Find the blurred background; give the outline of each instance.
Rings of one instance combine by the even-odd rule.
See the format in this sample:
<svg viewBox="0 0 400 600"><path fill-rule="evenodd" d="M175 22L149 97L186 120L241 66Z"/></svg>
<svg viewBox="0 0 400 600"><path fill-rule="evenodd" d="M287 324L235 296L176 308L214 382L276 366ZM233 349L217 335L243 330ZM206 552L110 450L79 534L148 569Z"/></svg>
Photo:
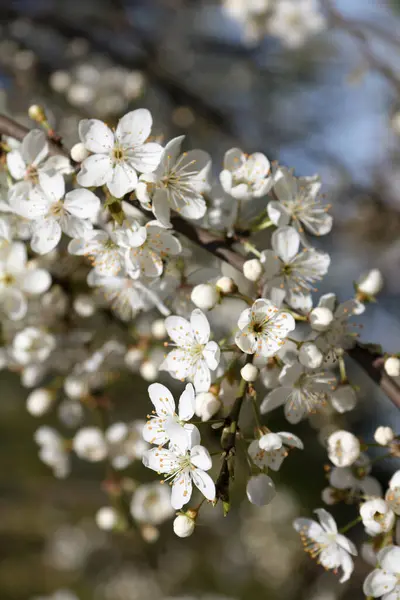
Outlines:
<svg viewBox="0 0 400 600"><path fill-rule="evenodd" d="M232 146L265 153L268 158L295 168L297 175L320 174L335 220L333 233L320 244L332 254L331 269L321 291L334 291L344 300L352 294L352 282L369 268L380 268L386 283L377 305L370 306L363 320L362 340L381 343L388 352L400 350L400 25L400 2L393 0L325 0L316 8L322 19L317 32L296 41L265 31L263 15L276 0L0 0L0 110L32 127L26 115L31 103L44 104L50 119L69 147L78 141L77 124L82 117L96 117L113 124L122 114L138 107L149 107L155 119L154 133L168 139L176 135L187 134L187 147L202 148L213 156L215 173L221 168L224 152ZM136 531L123 536L99 531L92 515L106 502L100 466L75 464L70 478L58 482L39 460L32 435L39 424L24 409L26 393L14 376L2 373L0 409L0 600L26 600L51 597L55 600L155 600L171 597L230 600L362 598L361 582L371 567L359 556L356 575L345 585L339 585L333 573L326 574L305 556L297 535L291 528L292 518L321 505L320 491L325 485L324 454L309 423L296 428L307 449L286 462L278 479L279 495L270 506L258 510L243 499L243 483L239 472L232 512L223 520L220 511L205 507L201 525L190 539L178 540L167 522L155 543L145 543ZM351 367L352 380L360 386L359 406L350 416L353 429L370 440L378 422L400 430L399 414L355 365ZM146 382L126 377L112 387L116 418L142 418L147 408ZM378 462L374 473L384 485L396 465ZM355 517L354 507L333 509L341 524ZM128 472L143 481L150 476L139 463ZM274 416L273 426L285 430L285 422ZM353 530L358 541L362 536L362 528Z"/></svg>

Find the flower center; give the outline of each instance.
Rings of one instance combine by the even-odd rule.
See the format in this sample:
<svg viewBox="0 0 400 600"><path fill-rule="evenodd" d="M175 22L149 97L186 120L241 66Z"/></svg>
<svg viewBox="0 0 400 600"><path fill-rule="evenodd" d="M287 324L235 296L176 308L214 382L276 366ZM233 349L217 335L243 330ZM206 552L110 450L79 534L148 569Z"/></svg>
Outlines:
<svg viewBox="0 0 400 600"><path fill-rule="evenodd" d="M15 277L11 274L6 272L0 276L0 283L6 287L8 286L12 286L13 285L15 281Z"/></svg>

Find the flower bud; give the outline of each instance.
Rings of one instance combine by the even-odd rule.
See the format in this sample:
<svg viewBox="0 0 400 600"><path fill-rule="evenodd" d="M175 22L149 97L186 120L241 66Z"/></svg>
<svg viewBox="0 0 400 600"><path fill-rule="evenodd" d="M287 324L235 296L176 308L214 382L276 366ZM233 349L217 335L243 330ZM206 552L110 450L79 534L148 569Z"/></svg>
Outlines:
<svg viewBox="0 0 400 600"><path fill-rule="evenodd" d="M38 105L31 105L28 110L28 114L30 118L38 123L42 123L46 121L46 116L43 107L42 107Z"/></svg>
<svg viewBox="0 0 400 600"><path fill-rule="evenodd" d="M256 381L257 378L259 373L259 369L257 367L252 364L248 363L249 364L244 365L240 372L242 378L247 382L252 382Z"/></svg>
<svg viewBox="0 0 400 600"><path fill-rule="evenodd" d="M159 538L160 533L157 527L154 526L150 524L143 524L141 527L141 534L144 540L149 543L155 543Z"/></svg>
<svg viewBox="0 0 400 600"><path fill-rule="evenodd" d="M155 380L157 378L158 370L157 366L152 362L149 360L145 360L141 365L139 369L139 372L142 378L146 381L151 382Z"/></svg>
<svg viewBox="0 0 400 600"><path fill-rule="evenodd" d="M327 441L328 455L333 464L338 467L346 467L351 465L356 461L360 454L360 444L358 439L351 433L344 430L338 430L329 436Z"/></svg>
<svg viewBox="0 0 400 600"><path fill-rule="evenodd" d="M376 296L381 290L383 286L383 277L381 273L378 269L373 269L362 276L357 284L357 291L368 296Z"/></svg>
<svg viewBox="0 0 400 600"><path fill-rule="evenodd" d="M50 408L53 402L54 398L54 393L49 390L45 388L37 388L31 392L27 398L26 403L26 407L28 412L33 416L41 416L45 414Z"/></svg>
<svg viewBox="0 0 400 600"><path fill-rule="evenodd" d="M250 502L258 506L268 505L274 498L276 493L275 486L272 479L268 476L264 474L253 476L249 479L246 490L247 496Z"/></svg>
<svg viewBox="0 0 400 600"><path fill-rule="evenodd" d="M333 407L336 411L340 413L344 413L353 410L356 405L357 401L357 395L354 389L351 385L341 385L331 394L331 402Z"/></svg>
<svg viewBox="0 0 400 600"><path fill-rule="evenodd" d="M337 503L337 493L335 489L331 487L327 486L329 487L326 487L322 490L321 497L324 503L328 505L333 505Z"/></svg>
<svg viewBox="0 0 400 600"><path fill-rule="evenodd" d="M206 283L208 284L200 284L194 287L191 294L191 300L196 306L202 310L210 310L215 307L219 300L219 294L217 289L214 285Z"/></svg>
<svg viewBox="0 0 400 600"><path fill-rule="evenodd" d="M133 347L129 349L128 350L125 356L125 363L130 369L134 370L138 369L143 359L143 352L140 348Z"/></svg>
<svg viewBox="0 0 400 600"><path fill-rule="evenodd" d="M70 151L70 155L73 161L80 163L84 161L89 155L88 151L85 147L83 143L79 142L72 147Z"/></svg>
<svg viewBox="0 0 400 600"><path fill-rule="evenodd" d="M98 427L84 427L78 431L73 439L73 449L80 458L93 462L103 461L108 452L106 441L102 432Z"/></svg>
<svg viewBox="0 0 400 600"><path fill-rule="evenodd" d="M400 376L400 359L396 357L390 357L385 361L384 366L384 368L387 374L392 377L396 377Z"/></svg>
<svg viewBox="0 0 400 600"><path fill-rule="evenodd" d="M204 392L197 394L195 402L195 411L196 415L200 417L204 421L208 421L213 416L217 413L221 406L221 402L217 396L210 392Z"/></svg>
<svg viewBox="0 0 400 600"><path fill-rule="evenodd" d="M195 520L191 518L185 514L179 514L175 519L173 523L173 528L174 532L178 537L185 538L191 536L194 531L195 527Z"/></svg>
<svg viewBox="0 0 400 600"><path fill-rule="evenodd" d="M160 340L164 339L167 335L164 319L157 319L152 323L151 328L151 332L154 338L158 340Z"/></svg>
<svg viewBox="0 0 400 600"><path fill-rule="evenodd" d="M75 298L73 305L75 312L81 317L88 318L94 314L96 308L95 303L93 299L90 295L84 294L80 294Z"/></svg>
<svg viewBox="0 0 400 600"><path fill-rule="evenodd" d="M219 278L216 283L216 286L219 291L224 294L228 294L235 293L237 290L237 286L233 279L227 276L222 276L224 277Z"/></svg>
<svg viewBox="0 0 400 600"><path fill-rule="evenodd" d="M317 331L324 331L328 329L333 320L333 314L331 310L325 307L316 307L310 312L309 319L312 328Z"/></svg>
<svg viewBox="0 0 400 600"><path fill-rule="evenodd" d="M252 260L245 261L243 265L243 273L246 279L250 281L257 282L260 278L263 272L262 263L257 259L250 259Z"/></svg>
<svg viewBox="0 0 400 600"><path fill-rule="evenodd" d="M105 531L109 531L115 528L118 519L115 510L111 507L106 506L99 509L96 514L95 518L97 526L101 529Z"/></svg>
<svg viewBox="0 0 400 600"><path fill-rule="evenodd" d="M395 436L393 431L390 427L386 426L381 426L376 429L374 436L375 441L379 444L383 446L385 446L392 442Z"/></svg>
<svg viewBox="0 0 400 600"><path fill-rule="evenodd" d="M64 384L64 389L67 395L72 399L77 399L82 397L88 393L88 387L87 382L83 379L76 376L70 375L65 379Z"/></svg>
<svg viewBox="0 0 400 600"><path fill-rule="evenodd" d="M323 355L314 343L310 342L306 342L300 347L299 354L299 362L307 368L314 369L318 368L322 365L323 359Z"/></svg>

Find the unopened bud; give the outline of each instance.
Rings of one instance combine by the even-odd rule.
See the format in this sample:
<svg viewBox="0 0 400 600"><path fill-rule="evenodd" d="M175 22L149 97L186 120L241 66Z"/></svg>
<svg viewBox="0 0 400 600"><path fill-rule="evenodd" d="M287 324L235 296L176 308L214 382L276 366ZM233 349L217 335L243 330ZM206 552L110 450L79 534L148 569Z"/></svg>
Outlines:
<svg viewBox="0 0 400 600"><path fill-rule="evenodd" d="M29 413L33 416L42 416L48 411L52 404L54 399L54 393L49 390L45 388L39 388L32 391L27 398L26 407Z"/></svg>
<svg viewBox="0 0 400 600"><path fill-rule="evenodd" d="M31 105L28 110L28 114L30 118L38 123L43 123L47 121L47 119L43 108L39 105Z"/></svg>
<svg viewBox="0 0 400 600"><path fill-rule="evenodd" d="M333 314L331 310L325 307L316 307L310 312L309 319L312 328L317 331L324 331L328 329L333 320Z"/></svg>
<svg viewBox="0 0 400 600"><path fill-rule="evenodd" d="M390 427L386 426L381 426L376 429L374 436L375 441L379 444L383 446L385 446L392 442L395 436L393 431Z"/></svg>
<svg viewBox="0 0 400 600"><path fill-rule="evenodd" d="M139 372L142 378L146 381L151 382L155 380L157 376L158 372L158 370L155 364L149 360L145 360L141 365L139 369Z"/></svg>
<svg viewBox="0 0 400 600"><path fill-rule="evenodd" d="M174 532L178 537L185 538L191 536L194 531L195 527L195 520L185 514L179 514L175 519L173 523L173 528Z"/></svg>
<svg viewBox="0 0 400 600"><path fill-rule="evenodd" d="M247 261L243 265L243 273L246 279L250 281L257 282L260 278L263 272L263 268L261 262L257 259L252 259Z"/></svg>
<svg viewBox="0 0 400 600"><path fill-rule="evenodd" d="M200 284L194 287L191 294L191 299L194 304L199 308L203 310L210 310L215 307L219 300L219 294L217 289L215 285L210 284Z"/></svg>
<svg viewBox="0 0 400 600"><path fill-rule="evenodd" d="M249 364L244 365L240 372L242 378L247 382L252 382L256 381L257 378L259 373L259 369L255 366L253 364L247 363Z"/></svg>
<svg viewBox="0 0 400 600"><path fill-rule="evenodd" d="M161 340L165 338L167 334L167 331L165 325L164 319L157 319L152 323L151 328L151 332L154 338L158 340Z"/></svg>
<svg viewBox="0 0 400 600"><path fill-rule="evenodd" d="M396 357L390 357L385 361L384 366L384 368L387 374L392 377L396 377L400 376L400 359Z"/></svg>
<svg viewBox="0 0 400 600"><path fill-rule="evenodd" d="M275 486L273 480L267 475L261 474L252 477L249 479L246 490L247 496L250 502L258 506L261 506L269 504L275 496L276 492Z"/></svg>
<svg viewBox="0 0 400 600"><path fill-rule="evenodd" d="M217 280L216 285L217 289L221 291L220 292L224 294L228 294L235 293L237 290L237 286L235 282L234 282L232 278L225 276L223 276Z"/></svg>
<svg viewBox="0 0 400 600"><path fill-rule="evenodd" d="M118 517L116 511L111 507L102 507L97 511L95 519L98 527L103 530L108 531L114 529L117 523Z"/></svg>
<svg viewBox="0 0 400 600"><path fill-rule="evenodd" d="M89 155L89 153L83 143L79 142L78 142L71 148L70 153L71 158L76 162L80 163L86 159Z"/></svg>

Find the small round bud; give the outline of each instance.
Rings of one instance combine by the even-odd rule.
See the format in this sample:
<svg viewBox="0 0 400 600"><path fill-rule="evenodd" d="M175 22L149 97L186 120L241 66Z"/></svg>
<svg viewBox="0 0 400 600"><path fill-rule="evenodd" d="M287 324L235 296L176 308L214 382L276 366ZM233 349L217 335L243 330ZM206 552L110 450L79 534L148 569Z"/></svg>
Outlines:
<svg viewBox="0 0 400 600"><path fill-rule="evenodd" d="M191 536L194 531L195 527L195 521L191 518L185 514L179 514L175 519L173 523L173 528L174 532L178 537L185 538Z"/></svg>
<svg viewBox="0 0 400 600"><path fill-rule="evenodd" d="M115 528L118 519L117 515L115 511L112 507L101 507L97 512L95 518L97 526L101 529L105 531L109 531Z"/></svg>
<svg viewBox="0 0 400 600"><path fill-rule="evenodd" d="M219 300L219 294L217 289L215 285L209 284L199 284L193 288L191 295L191 299L194 304L199 308L203 310L210 310L215 307L215 306Z"/></svg>
<svg viewBox="0 0 400 600"><path fill-rule="evenodd" d="M26 405L27 411L33 416L41 416L45 414L50 408L53 402L54 398L54 394L49 390L45 388L39 388L32 391L27 398Z"/></svg>
<svg viewBox="0 0 400 600"><path fill-rule="evenodd" d="M158 372L158 368L157 367L154 363L149 360L145 360L141 365L139 369L139 372L142 377L145 381L151 382L155 380L157 376Z"/></svg>
<svg viewBox="0 0 400 600"><path fill-rule="evenodd" d="M325 307L316 307L310 312L309 319L312 328L317 331L324 331L328 329L333 320L333 314L331 310Z"/></svg>
<svg viewBox="0 0 400 600"><path fill-rule="evenodd" d="M375 441L379 444L383 446L385 446L392 442L395 436L393 431L390 427L386 426L381 426L376 429L374 436Z"/></svg>
<svg viewBox="0 0 400 600"><path fill-rule="evenodd" d="M381 290L383 286L383 277L381 272L377 269L373 269L362 276L357 284L357 290L363 294L370 296L376 296Z"/></svg>
<svg viewBox="0 0 400 600"><path fill-rule="evenodd" d="M357 403L357 395L354 389L351 385L341 385L331 394L331 402L333 407L337 412L342 413L348 412L354 409Z"/></svg>
<svg viewBox="0 0 400 600"><path fill-rule="evenodd" d="M89 155L88 151L85 147L83 143L79 142L72 147L70 151L70 155L72 159L73 160L78 163L80 163L86 159Z"/></svg>
<svg viewBox="0 0 400 600"><path fill-rule="evenodd" d="M28 110L28 114L31 119L39 123L42 123L46 121L46 116L43 107L42 107L38 105L31 105Z"/></svg>
<svg viewBox="0 0 400 600"><path fill-rule="evenodd" d="M87 382L83 379L76 376L70 375L65 379L64 384L64 389L66 394L72 399L78 399L86 395L89 390Z"/></svg>
<svg viewBox="0 0 400 600"><path fill-rule="evenodd" d="M264 474L253 476L249 479L246 490L247 496L250 502L258 506L261 506L269 504L275 496L276 492L275 486L272 479L268 476Z"/></svg>
<svg viewBox="0 0 400 600"><path fill-rule="evenodd" d="M310 342L305 342L301 347L299 351L299 362L307 368L314 369L318 368L322 365L323 359L323 355L314 343Z"/></svg>
<svg viewBox="0 0 400 600"><path fill-rule="evenodd" d="M257 282L260 278L263 272L263 268L261 262L257 259L250 259L252 260L245 261L243 265L243 273L246 279L250 281Z"/></svg>
<svg viewBox="0 0 400 600"><path fill-rule="evenodd" d="M139 369L143 359L143 351L140 349L135 347L131 347L127 352L125 356L125 363L130 369L135 370Z"/></svg>
<svg viewBox="0 0 400 600"><path fill-rule="evenodd" d="M337 493L335 489L331 487L326 487L322 490L321 497L322 499L325 504L329 505L333 505L337 503Z"/></svg>
<svg viewBox="0 0 400 600"><path fill-rule="evenodd" d="M79 294L75 299L73 305L74 309L79 316L86 318L91 317L94 313L96 308L95 303L93 299L90 295L84 294Z"/></svg>
<svg viewBox="0 0 400 600"><path fill-rule="evenodd" d="M329 458L334 465L338 467L346 467L351 465L356 461L360 454L360 443L356 436L349 432L344 430L338 430L329 436L327 441L328 453Z"/></svg>
<svg viewBox="0 0 400 600"><path fill-rule="evenodd" d="M79 430L75 435L73 439L72 446L78 457L92 462L96 462L104 460L108 453L107 443L103 434L99 428L90 426L91 427L85 427Z"/></svg>
<svg viewBox="0 0 400 600"><path fill-rule="evenodd" d="M392 377L396 377L400 376L400 359L396 357L390 357L385 361L384 366L384 368L387 374Z"/></svg>
<svg viewBox="0 0 400 600"><path fill-rule="evenodd" d="M145 524L141 526L141 533L144 540L149 543L153 543L157 541L159 539L160 533L158 529L154 526L150 524Z"/></svg>
<svg viewBox="0 0 400 600"><path fill-rule="evenodd" d="M247 382L252 382L256 381L257 378L259 373L259 369L257 367L252 364L248 363L249 364L244 365L240 372L242 378Z"/></svg>
<svg viewBox="0 0 400 600"><path fill-rule="evenodd" d="M158 340L162 340L166 337L167 333L164 320L162 319L157 319L152 323L151 328L151 332L154 338Z"/></svg>
<svg viewBox="0 0 400 600"><path fill-rule="evenodd" d="M237 290L237 286L233 279L227 276L222 276L224 277L219 278L216 283L216 286L219 291L224 294L228 294L235 293Z"/></svg>
<svg viewBox="0 0 400 600"><path fill-rule="evenodd" d="M204 392L197 395L195 401L195 412L197 416L201 418L203 422L208 421L213 416L217 413L221 406L221 402L219 398L210 392Z"/></svg>

